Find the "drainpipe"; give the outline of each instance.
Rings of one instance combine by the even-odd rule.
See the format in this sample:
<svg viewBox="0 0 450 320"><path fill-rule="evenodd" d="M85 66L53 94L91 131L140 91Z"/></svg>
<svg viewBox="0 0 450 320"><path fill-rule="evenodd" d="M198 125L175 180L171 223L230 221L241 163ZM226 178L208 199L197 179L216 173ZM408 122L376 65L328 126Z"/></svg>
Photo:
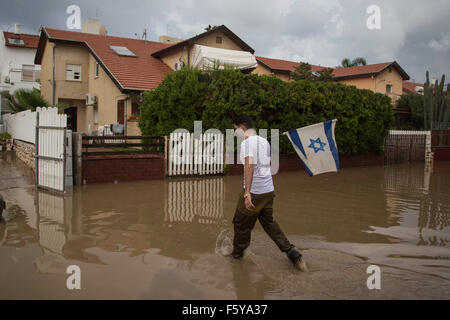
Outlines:
<svg viewBox="0 0 450 320"><path fill-rule="evenodd" d="M129 97L129 95L127 95L126 99L124 101L124 136L128 135L127 134L127 101Z"/></svg>
<svg viewBox="0 0 450 320"><path fill-rule="evenodd" d="M55 90L56 86L55 81L55 53L56 43L54 43L53 45L52 68L52 105L54 108L55 104Z"/></svg>

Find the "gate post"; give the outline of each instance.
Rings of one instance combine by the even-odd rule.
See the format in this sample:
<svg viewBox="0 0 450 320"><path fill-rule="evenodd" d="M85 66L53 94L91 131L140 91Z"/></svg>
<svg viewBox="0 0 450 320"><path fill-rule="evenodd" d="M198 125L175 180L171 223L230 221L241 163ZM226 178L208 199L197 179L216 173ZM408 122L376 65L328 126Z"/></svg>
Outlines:
<svg viewBox="0 0 450 320"><path fill-rule="evenodd" d="M75 185L79 186L82 185L82 134L80 133L72 133L73 153L73 174L75 178L74 181L75 181Z"/></svg>

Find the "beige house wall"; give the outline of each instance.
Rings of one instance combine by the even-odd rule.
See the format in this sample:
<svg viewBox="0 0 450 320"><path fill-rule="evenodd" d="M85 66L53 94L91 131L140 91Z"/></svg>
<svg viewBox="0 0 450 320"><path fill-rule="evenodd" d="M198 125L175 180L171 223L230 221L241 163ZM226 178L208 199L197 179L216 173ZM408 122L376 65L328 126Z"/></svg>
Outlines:
<svg viewBox="0 0 450 320"><path fill-rule="evenodd" d="M117 123L117 104L119 100L123 100L127 98L127 94L122 94L117 86L103 68L101 64L99 64L98 69L99 69L98 76L95 75L96 62L97 62L93 55L89 54L89 81L88 92L95 95L97 98L97 104L95 107L91 106L85 108L92 109L92 118L88 119L91 121L93 128L97 129L99 125L106 125L114 123ZM94 112L97 111L98 117L97 122L94 122ZM130 111L131 113L131 105L130 107ZM128 116L130 113L127 112Z"/></svg>
<svg viewBox="0 0 450 320"><path fill-rule="evenodd" d="M402 93L403 89L403 80L400 74L392 67L392 71L386 70L381 73L375 77L356 78L352 79L339 80L337 81L349 85L355 86L360 89L366 89L370 90L374 92L386 94L386 85L392 85L392 94L387 94L392 100L394 102L399 98Z"/></svg>
<svg viewBox="0 0 450 320"><path fill-rule="evenodd" d="M51 43L47 41L45 49L43 53L41 64L41 73L40 77L41 85L41 94L42 96L48 104L52 104L52 57L53 47L54 43Z"/></svg>
<svg viewBox="0 0 450 320"><path fill-rule="evenodd" d="M264 75L271 75L276 77L284 81L291 81L290 76L289 74L285 73L276 72L272 72L266 67L258 63L257 67L252 71L253 74Z"/></svg>
<svg viewBox="0 0 450 320"><path fill-rule="evenodd" d="M253 74L262 75L273 75L273 73L267 68L263 66L258 62L258 64L256 68L252 71Z"/></svg>
<svg viewBox="0 0 450 320"><path fill-rule="evenodd" d="M56 84L55 91L57 99L61 98L66 99L84 99L88 89L89 75L89 53L87 49L78 45L69 45L57 43L55 51L55 82ZM74 81L66 80L66 64L82 65L81 77L81 81Z"/></svg>

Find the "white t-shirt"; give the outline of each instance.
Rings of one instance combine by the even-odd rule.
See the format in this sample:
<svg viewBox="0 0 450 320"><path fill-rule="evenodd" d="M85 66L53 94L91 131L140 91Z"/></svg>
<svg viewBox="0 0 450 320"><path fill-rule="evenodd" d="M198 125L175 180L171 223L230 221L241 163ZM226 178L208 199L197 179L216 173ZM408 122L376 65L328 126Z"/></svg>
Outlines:
<svg viewBox="0 0 450 320"><path fill-rule="evenodd" d="M261 194L274 191L274 189L271 172L270 161L270 143L264 138L256 135L254 136L250 136L241 143L240 158L241 163L244 164L244 189L245 187L245 157L251 157L254 168L253 178L250 192L254 194Z"/></svg>

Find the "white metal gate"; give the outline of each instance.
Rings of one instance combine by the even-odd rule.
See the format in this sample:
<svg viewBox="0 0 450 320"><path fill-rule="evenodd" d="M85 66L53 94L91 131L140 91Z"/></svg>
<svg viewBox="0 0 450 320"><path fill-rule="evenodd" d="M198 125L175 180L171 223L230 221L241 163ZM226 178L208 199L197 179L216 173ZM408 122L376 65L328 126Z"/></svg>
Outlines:
<svg viewBox="0 0 450 320"><path fill-rule="evenodd" d="M224 165L224 135L221 133L212 133L200 134L199 138L195 138L193 133L174 132L170 134L168 150L169 154L168 159L168 176L185 175L207 175L223 173Z"/></svg>
<svg viewBox="0 0 450 320"><path fill-rule="evenodd" d="M36 185L41 188L57 191L64 192L66 188L65 175L66 169L67 119L67 115L63 114L57 114L37 113L36 130L36 141L35 145L36 149Z"/></svg>

